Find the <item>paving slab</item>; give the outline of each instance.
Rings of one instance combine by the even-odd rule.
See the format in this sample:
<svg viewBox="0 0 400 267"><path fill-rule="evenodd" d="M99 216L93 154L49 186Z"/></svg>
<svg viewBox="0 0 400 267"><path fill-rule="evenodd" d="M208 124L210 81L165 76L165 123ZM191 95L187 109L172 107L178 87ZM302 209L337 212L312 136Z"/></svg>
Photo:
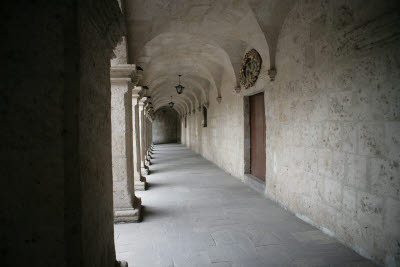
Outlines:
<svg viewBox="0 0 400 267"><path fill-rule="evenodd" d="M269 199L253 190L199 155L179 144L155 145L150 173L147 177L149 190L136 193L142 199L143 211L143 221L139 223L119 224L115 225L115 240L117 259L127 261L130 266L146 267L161 266L185 267L198 266L246 266L374 266L374 264L312 226L304 222Z"/></svg>

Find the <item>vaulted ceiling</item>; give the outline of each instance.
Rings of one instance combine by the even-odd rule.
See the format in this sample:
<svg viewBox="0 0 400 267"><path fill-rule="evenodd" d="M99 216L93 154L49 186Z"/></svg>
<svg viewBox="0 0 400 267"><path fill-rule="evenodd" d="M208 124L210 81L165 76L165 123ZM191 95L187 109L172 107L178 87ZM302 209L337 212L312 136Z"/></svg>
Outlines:
<svg viewBox="0 0 400 267"><path fill-rule="evenodd" d="M189 112L203 104L208 103L210 97L221 97L221 83L232 85L232 90L239 85L239 74L241 59L247 50L254 48L259 52L263 59L263 63L268 70L274 63L274 54L270 57L270 52L274 53L277 38L282 23L294 0L141 0L126 0L125 7L129 63L135 63L144 69L142 84L149 87L148 94L152 96L152 100L155 110L168 104L171 95L176 104L174 108L181 114ZM178 84L178 74L182 74L181 83L185 88L184 93L178 96L174 86Z"/></svg>

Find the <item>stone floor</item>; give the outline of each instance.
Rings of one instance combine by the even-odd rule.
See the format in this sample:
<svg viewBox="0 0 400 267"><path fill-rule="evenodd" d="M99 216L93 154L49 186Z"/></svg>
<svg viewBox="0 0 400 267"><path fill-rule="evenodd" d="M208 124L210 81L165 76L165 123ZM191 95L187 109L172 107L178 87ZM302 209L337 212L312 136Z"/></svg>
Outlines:
<svg viewBox="0 0 400 267"><path fill-rule="evenodd" d="M372 266L374 265L333 239L278 206L272 201L257 193L213 164L181 145L176 144L156 145L151 167L151 175L147 176L150 187L148 191L138 193L144 205L144 219L141 223L115 225L115 237L117 260L127 260L130 267L135 266L151 267L156 266L178 266L182 267L195 266L242 266L246 267L255 266Z"/></svg>

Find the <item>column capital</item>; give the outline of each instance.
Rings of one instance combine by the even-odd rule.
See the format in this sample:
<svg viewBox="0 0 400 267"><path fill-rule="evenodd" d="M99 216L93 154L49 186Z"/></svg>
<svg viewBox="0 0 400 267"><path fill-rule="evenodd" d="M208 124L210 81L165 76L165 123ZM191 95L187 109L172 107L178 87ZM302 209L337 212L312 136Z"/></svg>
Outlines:
<svg viewBox="0 0 400 267"><path fill-rule="evenodd" d="M141 96L140 95L139 93L142 91L142 87L140 86L134 86L132 89L132 98L137 99Z"/></svg>
<svg viewBox="0 0 400 267"><path fill-rule="evenodd" d="M146 108L149 108L151 106L152 106L151 98L152 100L151 96L147 96L146 103L145 101Z"/></svg>
<svg viewBox="0 0 400 267"><path fill-rule="evenodd" d="M132 77L132 82L135 86L138 85L143 76L141 73L136 72L133 78Z"/></svg>
<svg viewBox="0 0 400 267"><path fill-rule="evenodd" d="M148 117L150 113L150 110L146 105L145 109L145 113L147 117Z"/></svg>
<svg viewBox="0 0 400 267"><path fill-rule="evenodd" d="M147 97L143 97L139 100L139 104L140 106L144 106L147 99Z"/></svg>
<svg viewBox="0 0 400 267"><path fill-rule="evenodd" d="M135 75L136 73L136 65L132 64L117 64L119 65L115 65L111 66L110 71L110 77L112 81L115 80L117 81L122 80L129 79L130 82Z"/></svg>

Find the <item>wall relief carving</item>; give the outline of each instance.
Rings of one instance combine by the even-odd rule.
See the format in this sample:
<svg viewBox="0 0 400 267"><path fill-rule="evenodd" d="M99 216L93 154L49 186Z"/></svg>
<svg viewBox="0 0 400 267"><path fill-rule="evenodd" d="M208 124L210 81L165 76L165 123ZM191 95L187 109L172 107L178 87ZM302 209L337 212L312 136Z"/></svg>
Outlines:
<svg viewBox="0 0 400 267"><path fill-rule="evenodd" d="M242 60L242 65L240 71L240 83L247 89L255 84L256 81L260 72L262 61L260 54L254 49L250 49L252 50L248 51Z"/></svg>

